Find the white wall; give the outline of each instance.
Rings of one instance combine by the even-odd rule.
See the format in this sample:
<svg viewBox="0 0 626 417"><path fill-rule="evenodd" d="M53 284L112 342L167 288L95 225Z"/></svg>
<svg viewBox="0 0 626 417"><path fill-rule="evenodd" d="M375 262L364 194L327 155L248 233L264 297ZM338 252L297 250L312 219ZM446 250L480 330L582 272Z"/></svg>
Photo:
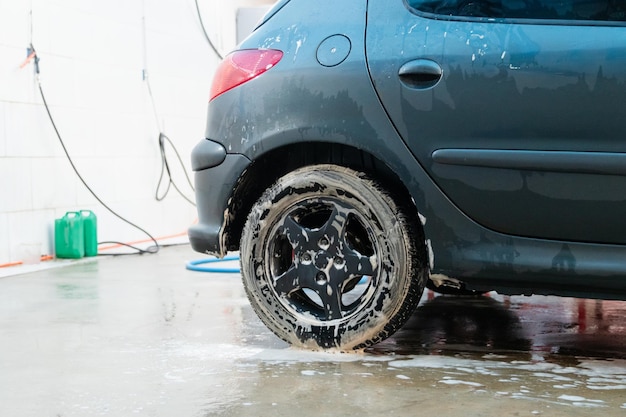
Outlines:
<svg viewBox="0 0 626 417"><path fill-rule="evenodd" d="M53 254L53 220L72 210L91 209L98 215L98 240L133 241L147 239L146 235L117 219L101 206L86 190L74 174L49 121L38 90L33 63L21 68L31 40L40 56L41 81L48 104L68 150L82 176L103 201L117 212L157 237L185 232L196 217L195 209L172 189L164 201L158 203L154 197L161 168L158 139L160 129L174 142L190 174L189 155L194 145L203 137L207 101L211 78L218 61L202 34L193 0L0 0L0 265L22 261L24 243L41 243L41 254ZM272 4L271 0L228 1L198 0L207 31L221 51L226 52L235 47L235 10L238 6ZM193 200L193 195L173 152L167 152L177 185ZM142 72L146 68L154 99L154 110Z"/></svg>

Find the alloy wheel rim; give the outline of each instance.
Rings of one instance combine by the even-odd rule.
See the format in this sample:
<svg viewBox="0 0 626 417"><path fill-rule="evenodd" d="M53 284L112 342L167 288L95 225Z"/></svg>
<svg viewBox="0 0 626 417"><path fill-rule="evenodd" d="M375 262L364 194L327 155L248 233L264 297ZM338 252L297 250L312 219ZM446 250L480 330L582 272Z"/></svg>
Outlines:
<svg viewBox="0 0 626 417"><path fill-rule="evenodd" d="M305 199L291 206L273 226L266 242L266 264L271 289L279 302L292 314L306 321L329 325L333 323L348 320L364 308L373 297L379 278L379 242L372 230L372 222L354 207L337 198L330 197Z"/></svg>

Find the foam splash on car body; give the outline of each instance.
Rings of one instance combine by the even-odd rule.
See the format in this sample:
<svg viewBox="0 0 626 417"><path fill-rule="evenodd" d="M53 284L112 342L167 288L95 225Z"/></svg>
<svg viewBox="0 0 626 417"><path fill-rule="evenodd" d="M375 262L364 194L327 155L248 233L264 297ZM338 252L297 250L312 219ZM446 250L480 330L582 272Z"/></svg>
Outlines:
<svg viewBox="0 0 626 417"><path fill-rule="evenodd" d="M464 286L463 282L457 279L449 277L445 275L441 274L431 274L430 279L436 287L446 287L461 290Z"/></svg>

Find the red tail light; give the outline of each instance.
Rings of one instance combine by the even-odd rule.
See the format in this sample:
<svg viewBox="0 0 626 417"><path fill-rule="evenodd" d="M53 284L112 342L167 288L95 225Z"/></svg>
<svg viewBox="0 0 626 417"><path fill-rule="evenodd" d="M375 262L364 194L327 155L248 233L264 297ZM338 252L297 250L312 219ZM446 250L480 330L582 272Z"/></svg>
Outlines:
<svg viewBox="0 0 626 417"><path fill-rule="evenodd" d="M240 50L232 53L225 57L218 67L212 83L210 94L210 101L221 94L257 77L271 68L279 62L282 58L283 52L278 50L264 49L253 50Z"/></svg>

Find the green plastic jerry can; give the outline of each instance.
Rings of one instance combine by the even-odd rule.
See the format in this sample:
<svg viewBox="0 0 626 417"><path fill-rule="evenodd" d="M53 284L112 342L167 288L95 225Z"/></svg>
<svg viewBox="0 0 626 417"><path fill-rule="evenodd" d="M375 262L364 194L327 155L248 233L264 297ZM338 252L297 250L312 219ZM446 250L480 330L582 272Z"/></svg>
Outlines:
<svg viewBox="0 0 626 417"><path fill-rule="evenodd" d="M84 234L84 248L85 256L89 257L98 255L97 228L97 217L92 211L88 210L81 210L80 212L83 224Z"/></svg>
<svg viewBox="0 0 626 417"><path fill-rule="evenodd" d="M80 212L67 212L61 219L55 219L55 252L57 258L80 258L84 256L85 252L85 245L83 221Z"/></svg>

